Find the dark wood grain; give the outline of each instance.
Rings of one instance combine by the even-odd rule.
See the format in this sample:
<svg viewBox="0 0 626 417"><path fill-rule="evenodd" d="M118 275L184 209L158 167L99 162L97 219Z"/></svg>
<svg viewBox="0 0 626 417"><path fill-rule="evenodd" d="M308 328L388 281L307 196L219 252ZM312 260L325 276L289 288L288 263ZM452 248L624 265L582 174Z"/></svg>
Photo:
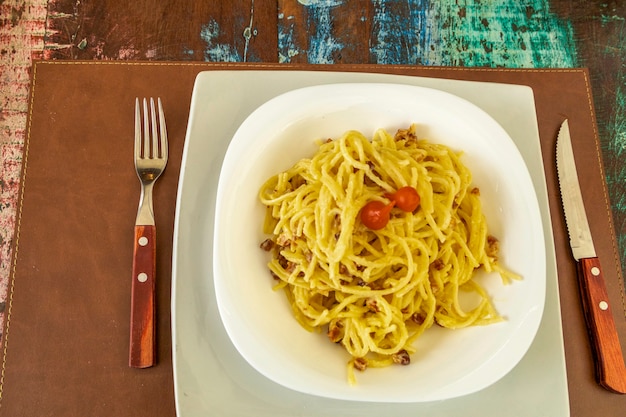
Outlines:
<svg viewBox="0 0 626 417"><path fill-rule="evenodd" d="M164 2L157 0L126 1L122 0L106 0L94 2L78 2L70 0L59 0L50 4L49 33L45 57L49 59L104 59L127 60L218 61L275 61L277 45L277 7L274 0L236 0L225 2L174 0Z"/></svg>
<svg viewBox="0 0 626 417"><path fill-rule="evenodd" d="M374 7L369 0L359 0L334 4L321 2L312 6L306 6L299 2L288 0L278 0L279 29L278 62L330 64L366 63L370 62L370 50L371 14Z"/></svg>

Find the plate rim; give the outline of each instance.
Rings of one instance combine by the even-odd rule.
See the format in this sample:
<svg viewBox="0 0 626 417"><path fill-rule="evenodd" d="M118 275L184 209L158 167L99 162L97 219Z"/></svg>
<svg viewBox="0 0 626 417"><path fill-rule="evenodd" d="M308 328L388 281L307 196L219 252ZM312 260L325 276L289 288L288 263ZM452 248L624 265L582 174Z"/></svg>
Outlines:
<svg viewBox="0 0 626 417"><path fill-rule="evenodd" d="M537 223L532 228L541 247L539 269L546 271L546 255L545 238L542 227L542 218L534 184L527 165L514 141L497 120L475 104L457 95L434 88L396 83L355 83L338 83L317 85L294 89L274 97L257 107L243 122L236 131L227 149L218 181L216 197L218 201L224 192L223 174L233 158L238 158L237 149L246 143L239 140L241 130L249 129L248 125L256 123L256 119L284 102L291 103L295 100L310 98L321 92L338 91L344 102L346 91L352 100L356 96L365 96L369 99L370 90L366 94L356 91L362 89L373 89L375 93L380 89L402 94L422 92L437 96L471 110L492 124L491 128L497 129L507 141L508 150L521 164L524 184L533 195L530 217ZM514 349L515 354L511 362L506 361L501 371L495 373L495 378L476 377L476 384L466 385L465 389L458 389L451 394L432 392L430 396L412 397L394 397L390 399L367 392L368 398L362 399L362 393L352 395L347 390L339 394L331 390L312 390L303 385L289 385L266 366L250 356L251 352L244 344L239 334L233 332L228 312L220 296L223 282L218 277L223 246L217 243L213 248L214 263L213 272L218 308L224 325L231 340L242 356L261 373L275 382L295 390L318 396L356 401L393 402L422 402L448 399L473 393L495 383L509 372L524 356L534 340L540 325L545 305L546 294L545 289L546 273L542 274L540 289L536 294L539 302L530 304L531 307L538 306L538 313L534 313L531 323L519 327L530 328L529 337L522 340L524 347ZM224 234L220 221L223 207L217 203L215 216L214 241L222 244L219 236ZM516 339L513 331L506 339L505 346L512 339ZM489 359L486 363L490 364L494 359ZM321 103L326 103L326 99L321 99ZM502 357L498 352L497 359ZM301 114L296 111L296 117ZM280 120L285 116L281 115Z"/></svg>
<svg viewBox="0 0 626 417"><path fill-rule="evenodd" d="M490 415L517 416L517 411L543 409L549 417L569 417L569 404L555 254L544 167L542 160L536 109L532 87L521 84L466 80L417 74L406 75L361 72L294 70L290 69L270 71L255 69L233 71L212 69L198 73L194 84L186 136L177 198L172 269L172 290L171 307L174 386L177 416L186 417L221 411L224 416L238 415L252 407L262 416L291 416L296 409L310 416L333 416L342 411L358 412L365 417L391 411L396 415L409 416L421 411L440 417L460 412L473 417ZM205 340L196 338L199 323L195 314L200 307L185 298L195 291L203 291L208 298L208 308L212 309L211 288L192 278L198 266L197 261L188 259L185 253L196 242L189 232L189 197L203 179L212 186L206 172L198 172L197 161L189 150L218 153L215 163L220 164L219 155L222 151L219 141L207 143L203 123L198 119L213 120L206 107L214 108L215 94L224 93L229 108L237 108L232 102L242 98L226 91L229 84L248 88L247 99L267 98L284 91L303 86L339 82L369 81L406 83L413 85L434 86L463 95L496 116L523 149L524 157L532 165L533 178L543 217L546 240L549 302L540 327L540 336L523 362L504 380L485 390L454 401L439 402L435 408L430 404L369 404L365 406L341 401L322 401L316 397L302 396L281 389L245 370L241 373L220 368L216 355L220 344L219 339ZM516 101L518 110L511 112L515 119L500 113L500 103L504 96ZM229 356L225 361L231 370L243 359ZM218 133L233 134L223 120L219 120ZM517 398L525 400L515 408L500 407ZM240 377L253 381L252 392L240 384ZM514 384L523 397L518 396L510 389L513 377L521 379ZM486 88L493 94L488 98L475 92ZM255 395L258 391L273 398L262 401ZM247 106L241 105L236 112L246 115ZM542 366L545 357L551 357L548 366ZM522 130L529 140L520 141ZM215 374L202 373L208 369ZM221 324L212 322L219 329Z"/></svg>

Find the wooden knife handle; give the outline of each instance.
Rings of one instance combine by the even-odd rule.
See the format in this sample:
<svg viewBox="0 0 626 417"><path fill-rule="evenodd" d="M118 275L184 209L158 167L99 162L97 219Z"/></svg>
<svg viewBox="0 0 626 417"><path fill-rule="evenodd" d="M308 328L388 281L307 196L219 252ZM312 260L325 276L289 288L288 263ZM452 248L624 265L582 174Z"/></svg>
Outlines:
<svg viewBox="0 0 626 417"><path fill-rule="evenodd" d="M130 340L129 357L129 366L136 368L146 368L154 365L155 361L155 277L156 265L155 261L156 249L156 228L152 225L135 226L135 234L132 273L131 302Z"/></svg>
<svg viewBox="0 0 626 417"><path fill-rule="evenodd" d="M626 393L626 369L619 339L612 313L601 266L598 258L587 258L579 260L579 280L581 291L582 302L595 359L596 377L599 384L608 390L618 393Z"/></svg>

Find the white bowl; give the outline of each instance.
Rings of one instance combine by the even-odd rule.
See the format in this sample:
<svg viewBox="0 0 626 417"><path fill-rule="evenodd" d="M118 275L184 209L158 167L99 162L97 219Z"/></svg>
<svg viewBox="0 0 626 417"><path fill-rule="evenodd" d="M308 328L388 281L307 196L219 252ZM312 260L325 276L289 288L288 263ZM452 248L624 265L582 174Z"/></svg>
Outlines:
<svg viewBox="0 0 626 417"><path fill-rule="evenodd" d="M433 89L395 84L331 84L296 90L277 97L262 105L245 120L232 139L223 163L217 193L214 245L214 279L219 311L228 335L242 356L264 376L286 387L309 394L356 401L397 402L421 402L439 400L465 395L487 387L508 373L524 355L535 337L544 308L546 273L545 244L537 199L526 165L510 137L490 116L474 105L456 96ZM339 136L349 129L358 130L370 137L380 127L392 132L417 122L419 136L464 151L463 161L473 173L474 183L480 187L483 207L491 233L500 239L500 263L523 276L523 280L504 286L499 279L484 280L484 285L505 322L459 330L447 330L434 326L417 340L418 349L409 366L394 366L357 373L357 385L351 386L347 381L346 366L349 356L343 349L329 342L324 333L308 333L298 324L282 291L274 291L267 267L267 254L258 248L265 237L262 228L265 210L258 198L258 190L267 178L288 168L301 158L312 156L317 148L315 139Z"/></svg>

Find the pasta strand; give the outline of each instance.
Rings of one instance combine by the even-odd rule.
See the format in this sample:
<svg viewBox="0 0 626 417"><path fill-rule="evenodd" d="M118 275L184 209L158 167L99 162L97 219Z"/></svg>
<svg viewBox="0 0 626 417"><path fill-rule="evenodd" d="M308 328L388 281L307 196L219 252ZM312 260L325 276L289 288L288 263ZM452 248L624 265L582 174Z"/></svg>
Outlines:
<svg viewBox="0 0 626 417"><path fill-rule="evenodd" d="M504 283L520 277L497 264L497 240L489 235L478 189L472 185L472 174L461 162L461 155L446 146L418 139L413 125L393 136L380 128L371 141L358 131L349 131L339 138L321 143L318 151L311 159L302 159L291 168L268 179L259 190L260 201L267 207L264 229L270 236L272 258L267 265L277 282L274 288L283 290L299 323L308 330L326 331L331 341L342 344L351 357L348 364L348 379L354 383L354 368L381 367L396 363L408 363L416 339L434 324L451 329L494 323L501 320L486 292L473 278L478 268L499 273ZM386 201L385 194L406 186L414 187L421 199L419 207L412 213L393 208L389 223L381 230L369 230L359 219L360 209L371 200ZM462 302L462 293L470 293L478 300L469 307Z"/></svg>

